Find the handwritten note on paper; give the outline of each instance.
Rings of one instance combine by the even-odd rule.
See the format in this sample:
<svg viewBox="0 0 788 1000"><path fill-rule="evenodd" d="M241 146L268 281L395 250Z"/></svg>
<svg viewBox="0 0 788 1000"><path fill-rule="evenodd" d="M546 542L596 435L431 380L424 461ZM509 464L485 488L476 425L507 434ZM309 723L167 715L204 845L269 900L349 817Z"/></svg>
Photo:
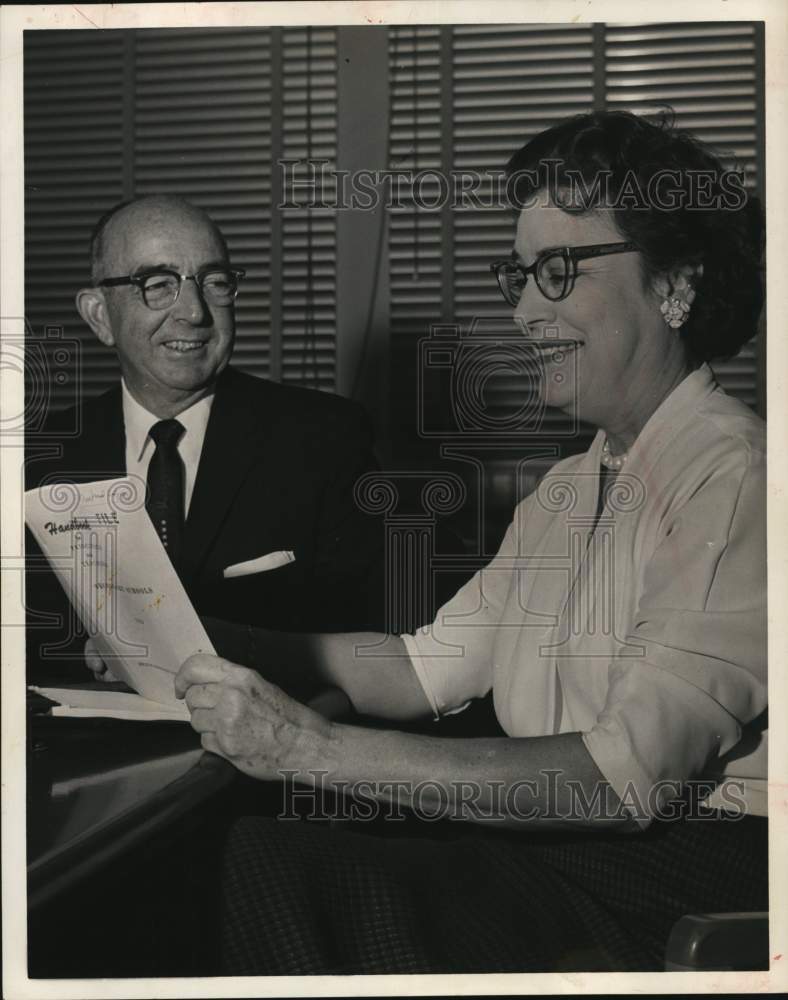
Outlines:
<svg viewBox="0 0 788 1000"><path fill-rule="evenodd" d="M150 701L183 707L174 697L173 679L183 661L196 651L215 652L209 639L167 555L144 507L144 483L135 477L82 484L54 484L26 492L25 518L86 629L93 637L112 673Z"/></svg>

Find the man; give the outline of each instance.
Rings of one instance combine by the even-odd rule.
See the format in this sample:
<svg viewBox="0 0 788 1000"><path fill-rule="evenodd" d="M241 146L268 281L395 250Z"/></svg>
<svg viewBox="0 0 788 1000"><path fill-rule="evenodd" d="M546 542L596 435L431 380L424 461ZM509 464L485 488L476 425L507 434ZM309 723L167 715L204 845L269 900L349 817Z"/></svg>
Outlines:
<svg viewBox="0 0 788 1000"><path fill-rule="evenodd" d="M79 437L63 441L62 455L55 461L30 461L27 487L60 480L87 481L133 475L147 485L148 510L199 615L291 631L341 630L373 626L383 605L369 596L381 593L380 526L357 509L353 496L354 482L373 466L370 431L361 407L340 397L276 384L229 368L234 340L234 300L243 272L233 270L222 233L203 211L173 196L147 196L115 207L99 222L91 242L92 284L76 294L78 311L102 344L117 351L123 382L100 397L82 402ZM41 573L29 574L28 606L37 611L53 606L40 587ZM33 638L51 643L55 637L50 629Z"/></svg>

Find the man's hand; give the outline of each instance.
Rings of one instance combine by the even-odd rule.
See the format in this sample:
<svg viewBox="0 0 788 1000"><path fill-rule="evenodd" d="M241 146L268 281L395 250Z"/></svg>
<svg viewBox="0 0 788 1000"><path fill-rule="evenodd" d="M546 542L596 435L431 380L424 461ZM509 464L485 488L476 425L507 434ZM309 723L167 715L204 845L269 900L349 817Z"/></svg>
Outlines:
<svg viewBox="0 0 788 1000"><path fill-rule="evenodd" d="M254 671L209 654L198 653L184 663L175 679L175 693L178 698L184 698L191 713L191 725L200 734L203 748L226 758L245 773L262 780L280 780L284 769L306 771L312 769L331 770L334 763L332 744L334 728L327 719L291 698Z"/></svg>
<svg viewBox="0 0 788 1000"><path fill-rule="evenodd" d="M94 675L94 680L105 682L115 682L117 679L108 668L104 662L92 638L89 638L86 643L84 653L85 661L88 668Z"/></svg>

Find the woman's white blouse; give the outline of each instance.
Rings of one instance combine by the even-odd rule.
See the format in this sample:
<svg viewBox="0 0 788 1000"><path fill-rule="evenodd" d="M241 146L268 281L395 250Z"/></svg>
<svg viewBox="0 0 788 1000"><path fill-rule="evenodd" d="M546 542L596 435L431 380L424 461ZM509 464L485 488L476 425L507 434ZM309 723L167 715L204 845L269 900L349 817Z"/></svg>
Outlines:
<svg viewBox="0 0 788 1000"><path fill-rule="evenodd" d="M676 782L712 776L723 781L708 804L734 805L745 799L749 812L765 814L765 738L747 736L755 748L738 749L743 726L757 718L767 705L765 438L763 422L743 404L724 394L705 365L688 376L661 405L642 430L612 488L594 531L603 433L597 435L588 453L559 462L519 506L496 557L441 608L433 624L403 638L421 684L437 715L451 712L492 689L497 717L510 737L579 732L598 768L643 825L672 798Z"/></svg>

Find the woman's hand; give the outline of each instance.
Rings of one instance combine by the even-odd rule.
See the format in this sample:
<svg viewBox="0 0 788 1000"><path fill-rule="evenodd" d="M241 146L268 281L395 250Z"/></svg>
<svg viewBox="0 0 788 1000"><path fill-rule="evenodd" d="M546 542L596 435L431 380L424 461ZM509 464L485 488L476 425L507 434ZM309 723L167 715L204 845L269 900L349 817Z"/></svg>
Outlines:
<svg viewBox="0 0 788 1000"><path fill-rule="evenodd" d="M192 727L200 734L203 748L226 758L242 771L258 779L281 780L281 770L331 770L333 759L331 748L333 725L322 716L289 697L280 689L266 681L256 672L212 655L199 653L192 656L183 664L175 680L176 697L184 699L190 710Z"/></svg>

